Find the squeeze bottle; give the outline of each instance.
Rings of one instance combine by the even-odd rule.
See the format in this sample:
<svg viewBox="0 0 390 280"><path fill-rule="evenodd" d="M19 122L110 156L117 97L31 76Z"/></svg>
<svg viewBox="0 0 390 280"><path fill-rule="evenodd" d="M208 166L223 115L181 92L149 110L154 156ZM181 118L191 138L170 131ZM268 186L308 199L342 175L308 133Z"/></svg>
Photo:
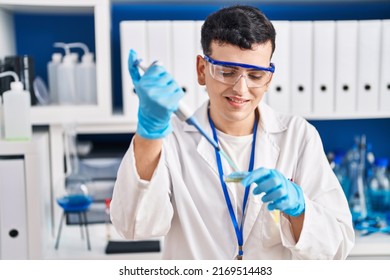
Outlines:
<svg viewBox="0 0 390 280"><path fill-rule="evenodd" d="M76 79L76 102L79 104L85 104L92 105L97 104L96 74L96 65L94 62L94 58L93 53L90 52L88 48L84 43L77 42L75 43L68 43L69 48L79 48L83 49L84 53L79 64L77 64L75 69Z"/></svg>
<svg viewBox="0 0 390 280"><path fill-rule="evenodd" d="M52 60L47 64L48 80L48 81L50 96L51 103L55 104L59 104L58 83L58 68L61 62L62 58L62 54L60 53L53 53L52 56Z"/></svg>
<svg viewBox="0 0 390 280"><path fill-rule="evenodd" d="M76 103L76 92L75 69L75 63L72 55L67 44L63 43L55 43L54 46L65 49L65 55L62 62L58 67L57 75L58 95L60 105L68 105Z"/></svg>
<svg viewBox="0 0 390 280"><path fill-rule="evenodd" d="M4 125L4 136L5 140L27 140L31 139L32 135L31 112L31 97L29 92L23 89L23 83L19 81L17 74L11 71L7 71L0 74L0 77L9 75L13 76L15 81L10 83L10 90L3 93L3 103Z"/></svg>

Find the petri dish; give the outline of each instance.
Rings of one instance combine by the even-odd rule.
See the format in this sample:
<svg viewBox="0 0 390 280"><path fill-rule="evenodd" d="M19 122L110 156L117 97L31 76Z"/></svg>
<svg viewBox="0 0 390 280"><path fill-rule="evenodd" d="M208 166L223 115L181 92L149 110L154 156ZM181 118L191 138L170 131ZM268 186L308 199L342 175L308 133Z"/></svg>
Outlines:
<svg viewBox="0 0 390 280"><path fill-rule="evenodd" d="M233 172L228 175L224 176L224 181L227 183L238 183L242 181L242 179L246 177L249 173L250 172L241 171L239 172Z"/></svg>

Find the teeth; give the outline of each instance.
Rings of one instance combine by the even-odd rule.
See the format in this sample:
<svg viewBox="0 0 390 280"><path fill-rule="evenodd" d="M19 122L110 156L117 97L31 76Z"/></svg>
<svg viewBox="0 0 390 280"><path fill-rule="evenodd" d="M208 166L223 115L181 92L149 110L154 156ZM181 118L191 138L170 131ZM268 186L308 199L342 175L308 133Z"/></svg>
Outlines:
<svg viewBox="0 0 390 280"><path fill-rule="evenodd" d="M247 102L245 100L233 98L231 97L227 97L228 99L236 103L240 103L241 104Z"/></svg>

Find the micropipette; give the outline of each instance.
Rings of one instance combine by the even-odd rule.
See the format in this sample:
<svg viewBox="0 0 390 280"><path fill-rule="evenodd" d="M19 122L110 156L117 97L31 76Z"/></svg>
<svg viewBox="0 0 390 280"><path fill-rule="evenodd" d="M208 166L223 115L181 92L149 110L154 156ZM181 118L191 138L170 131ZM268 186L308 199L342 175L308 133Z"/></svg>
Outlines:
<svg viewBox="0 0 390 280"><path fill-rule="evenodd" d="M229 165L233 168L233 171L240 171L234 163L220 147L218 143L206 133L206 132L200 125L186 105L182 102L180 102L177 110L174 112L178 118L182 121L184 121L191 125L193 125L206 139L227 161ZM158 61L154 61L149 67L144 65L144 64L141 59L137 59L134 64L135 66L140 68L144 73L151 66L155 64L158 64Z"/></svg>

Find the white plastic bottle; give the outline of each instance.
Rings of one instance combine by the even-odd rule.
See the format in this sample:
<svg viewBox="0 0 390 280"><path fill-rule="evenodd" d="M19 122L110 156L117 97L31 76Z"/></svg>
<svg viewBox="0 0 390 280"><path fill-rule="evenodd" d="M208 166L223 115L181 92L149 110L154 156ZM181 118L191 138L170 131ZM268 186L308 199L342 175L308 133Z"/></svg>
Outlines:
<svg viewBox="0 0 390 280"><path fill-rule="evenodd" d="M72 56L72 60L76 66L79 62L79 54L75 52L71 52L70 55ZM68 46L70 45L68 44L67 44Z"/></svg>
<svg viewBox="0 0 390 280"><path fill-rule="evenodd" d="M48 80L49 89L50 95L50 99L52 104L57 104L59 103L58 84L58 66L60 65L62 58L62 54L60 53L53 53L52 56L52 60L47 64Z"/></svg>
<svg viewBox="0 0 390 280"><path fill-rule="evenodd" d="M31 96L29 92L23 89L23 83L20 82L17 75L13 72L12 76L16 77L14 82L10 84L11 89L3 93L3 103L4 125L4 136L5 140L27 140L31 139L32 135L31 112Z"/></svg>
<svg viewBox="0 0 390 280"><path fill-rule="evenodd" d="M64 48L65 52L62 63L58 66L57 73L58 96L60 105L69 105L76 104L76 93L75 70L75 65L73 57L70 52L67 44L61 43L55 43L54 47Z"/></svg>
<svg viewBox="0 0 390 280"><path fill-rule="evenodd" d="M85 44L78 42L74 43L68 43L69 48L79 48L83 49L84 53L82 57L81 62L76 65L75 74L76 72L76 103L81 104L92 105L97 104L96 76L96 65L94 62L94 58L93 53L89 52L88 48Z"/></svg>
<svg viewBox="0 0 390 280"><path fill-rule="evenodd" d="M93 60L93 53L87 53L82 56L82 62L76 66L76 86L77 98L81 104L97 105L96 75L96 66Z"/></svg>

